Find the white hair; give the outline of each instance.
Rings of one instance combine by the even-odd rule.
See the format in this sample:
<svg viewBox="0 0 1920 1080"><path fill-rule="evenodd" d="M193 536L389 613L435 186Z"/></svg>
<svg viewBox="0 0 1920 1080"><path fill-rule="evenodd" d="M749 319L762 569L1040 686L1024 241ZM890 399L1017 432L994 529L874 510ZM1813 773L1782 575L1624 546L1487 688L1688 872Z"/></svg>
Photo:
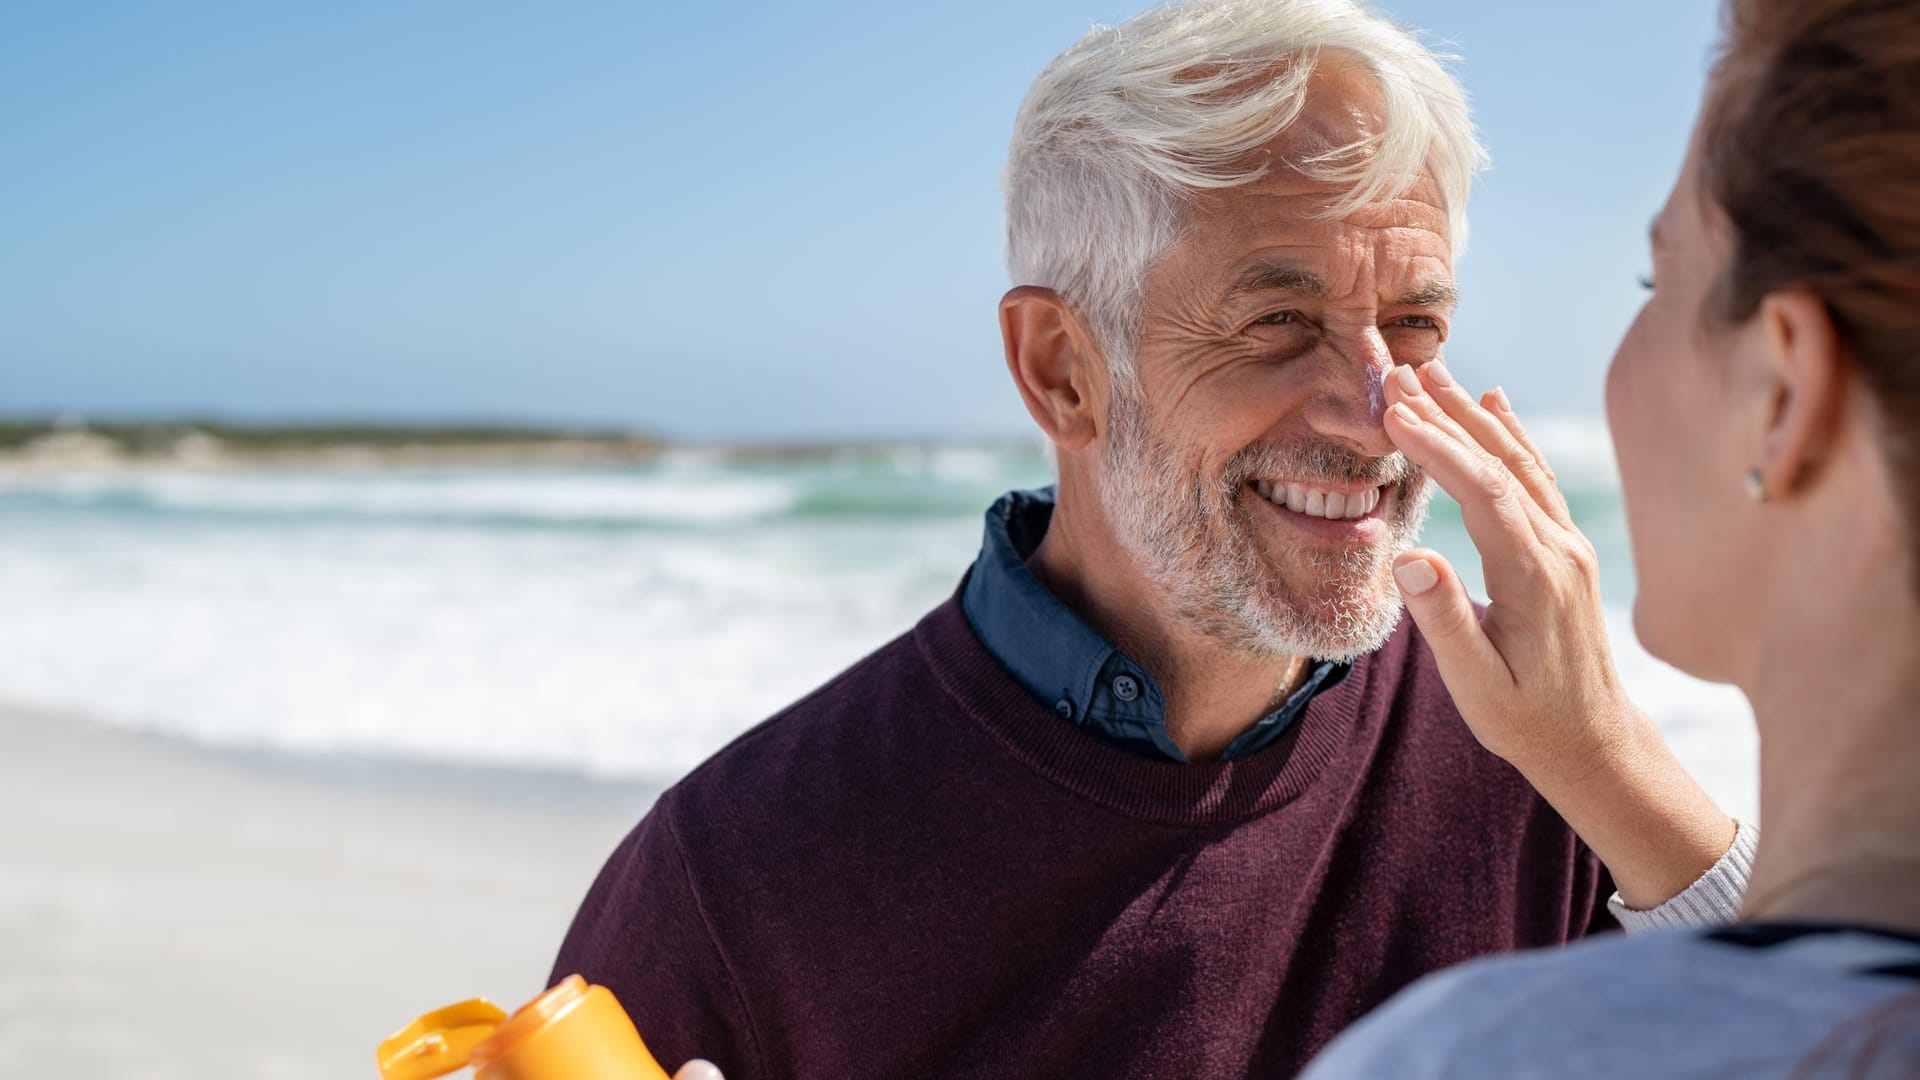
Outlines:
<svg viewBox="0 0 1920 1080"><path fill-rule="evenodd" d="M1402 195L1427 170L1441 186L1457 253L1466 237L1465 209L1472 178L1486 163L1461 86L1414 34L1348 0L1192 0L1150 10L1115 27L1097 27L1049 64L1030 87L1016 121L1005 179L1009 268L1015 283L1053 288L1085 318L1104 352L1117 385L1131 386L1143 284L1150 267L1177 241L1183 204L1197 191L1242 185L1266 174L1270 163L1253 152L1280 135L1302 113L1315 67L1324 54L1336 53L1373 79L1381 93L1385 128L1359 144L1323 150L1283 166L1350 189L1328 212L1337 218L1370 201Z"/></svg>

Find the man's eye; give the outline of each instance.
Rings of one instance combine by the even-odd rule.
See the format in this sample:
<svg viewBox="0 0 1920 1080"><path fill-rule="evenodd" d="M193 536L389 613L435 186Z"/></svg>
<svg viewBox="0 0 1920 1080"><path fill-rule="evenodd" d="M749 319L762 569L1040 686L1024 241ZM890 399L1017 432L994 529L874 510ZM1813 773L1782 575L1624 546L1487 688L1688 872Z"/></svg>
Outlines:
<svg viewBox="0 0 1920 1080"><path fill-rule="evenodd" d="M1440 329L1440 325L1435 318L1424 316L1408 316L1398 321L1400 325L1417 329L1427 329L1436 330Z"/></svg>
<svg viewBox="0 0 1920 1080"><path fill-rule="evenodd" d="M1288 325L1300 322L1299 312L1291 310L1285 310L1263 316L1255 320L1255 325Z"/></svg>
<svg viewBox="0 0 1920 1080"><path fill-rule="evenodd" d="M1650 292L1655 290L1656 283L1654 277L1650 274L1638 276L1638 284L1644 289Z"/></svg>

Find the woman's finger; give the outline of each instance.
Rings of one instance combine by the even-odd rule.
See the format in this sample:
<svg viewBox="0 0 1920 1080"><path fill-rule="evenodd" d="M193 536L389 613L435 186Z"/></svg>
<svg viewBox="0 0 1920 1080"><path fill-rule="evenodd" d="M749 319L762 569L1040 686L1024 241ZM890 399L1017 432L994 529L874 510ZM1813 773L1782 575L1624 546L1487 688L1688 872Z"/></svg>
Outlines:
<svg viewBox="0 0 1920 1080"><path fill-rule="evenodd" d="M1527 494L1557 523L1566 528L1572 528L1570 512L1550 473L1529 447L1514 436L1512 429L1468 394L1452 377L1441 360L1424 364L1417 373L1428 393L1457 425L1481 447L1501 460L1520 482Z"/></svg>
<svg viewBox="0 0 1920 1080"><path fill-rule="evenodd" d="M1405 402L1426 420L1464 445L1476 451L1481 450L1477 442L1431 397L1418 371L1410 366L1403 366L1395 369L1386 381L1386 398L1389 406L1396 402Z"/></svg>
<svg viewBox="0 0 1920 1080"><path fill-rule="evenodd" d="M1545 515L1520 490L1518 484L1502 463L1477 447L1471 447L1435 423L1427 422L1409 400L1398 401L1387 410L1385 431L1396 446L1460 504L1463 523L1481 555L1489 594L1495 600L1519 598L1533 587L1544 564L1542 544L1531 515ZM1426 408L1438 411L1429 401Z"/></svg>
<svg viewBox="0 0 1920 1080"><path fill-rule="evenodd" d="M1394 575L1407 609L1432 650L1441 675L1465 717L1482 713L1475 705L1501 693L1511 693L1513 676L1506 662L1484 631L1464 584L1444 557L1429 549L1414 549L1395 559Z"/></svg>
<svg viewBox="0 0 1920 1080"><path fill-rule="evenodd" d="M724 1080L722 1074L718 1068L709 1062L699 1059L694 1059L685 1063L675 1074L673 1080Z"/></svg>
<svg viewBox="0 0 1920 1080"><path fill-rule="evenodd" d="M1549 459L1529 435L1514 410L1503 389L1497 387L1482 396L1482 406L1505 426L1514 439L1526 449L1558 492L1557 477Z"/></svg>
<svg viewBox="0 0 1920 1080"><path fill-rule="evenodd" d="M1438 433L1457 445L1460 454L1478 470L1484 469L1490 476L1497 474L1517 481L1503 462L1484 447L1471 435L1428 394L1419 375L1412 368L1401 368L1387 382L1388 404L1403 403ZM1549 542L1563 535L1564 529L1521 488L1521 493L1514 501L1541 542ZM1464 494L1448 488L1449 493L1464 504Z"/></svg>

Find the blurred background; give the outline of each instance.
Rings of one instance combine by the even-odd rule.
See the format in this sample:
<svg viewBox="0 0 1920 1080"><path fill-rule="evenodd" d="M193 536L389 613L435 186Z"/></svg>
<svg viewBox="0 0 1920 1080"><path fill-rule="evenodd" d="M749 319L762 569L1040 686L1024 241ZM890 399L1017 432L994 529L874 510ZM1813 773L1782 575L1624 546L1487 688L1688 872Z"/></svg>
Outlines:
<svg viewBox="0 0 1920 1080"><path fill-rule="evenodd" d="M511 1006L542 989L553 950L599 862L660 789L740 732L892 637L949 594L978 546L981 512L1004 489L1047 482L1050 466L1002 367L994 307L1006 285L998 179L1014 111L1032 75L1089 27L1138 10L1103 0L980 0L963 4L0 4L0 879L0 1073L154 1077L369 1075L372 1044L418 1011L479 993ZM1478 188L1450 366L1475 389L1501 383L1547 447L1603 560L1616 649L1630 686L1729 810L1754 812L1753 741L1739 695L1684 678L1637 649L1627 620L1634 587L1600 400L1605 363L1641 298L1646 229L1680 160L1716 24L1711 0L1594 5L1396 0L1385 7L1455 54L1496 165ZM1451 505L1439 505L1427 539L1467 567L1478 565Z"/></svg>

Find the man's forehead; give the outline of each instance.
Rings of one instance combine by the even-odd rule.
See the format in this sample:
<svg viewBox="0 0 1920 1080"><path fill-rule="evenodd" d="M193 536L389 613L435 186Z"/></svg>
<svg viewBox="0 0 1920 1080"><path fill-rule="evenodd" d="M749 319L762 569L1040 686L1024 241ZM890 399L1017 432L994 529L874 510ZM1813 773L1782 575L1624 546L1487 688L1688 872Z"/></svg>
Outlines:
<svg viewBox="0 0 1920 1080"><path fill-rule="evenodd" d="M1163 265L1205 292L1237 294L1264 288L1282 288L1298 293L1335 297L1361 289L1377 289L1382 298L1413 291L1415 286L1434 281L1451 282L1452 224L1442 187L1431 170L1425 170L1375 198L1349 208L1353 185L1309 176L1287 165L1287 151L1300 145L1285 135L1268 144L1271 162L1267 173L1245 184L1193 193L1181 237Z"/></svg>
<svg viewBox="0 0 1920 1080"><path fill-rule="evenodd" d="M1179 246L1194 249L1207 263L1239 262L1243 253L1263 248L1293 247L1323 250L1328 261L1379 248L1384 256L1432 253L1450 268L1452 221L1438 183L1429 173L1409 178L1404 191L1392 191L1351 208L1342 205L1352 197L1353 187L1313 179L1287 169L1278 169L1247 184L1197 193L1190 203Z"/></svg>
<svg viewBox="0 0 1920 1080"><path fill-rule="evenodd" d="M1401 179L1391 190L1357 206L1340 209L1353 196L1353 185L1308 176L1283 163L1274 163L1267 173L1243 184L1192 193L1190 205L1195 222L1229 223L1250 218L1275 223L1295 223L1301 231L1327 231L1342 228L1425 228L1445 233L1451 229L1444 191L1430 169Z"/></svg>

